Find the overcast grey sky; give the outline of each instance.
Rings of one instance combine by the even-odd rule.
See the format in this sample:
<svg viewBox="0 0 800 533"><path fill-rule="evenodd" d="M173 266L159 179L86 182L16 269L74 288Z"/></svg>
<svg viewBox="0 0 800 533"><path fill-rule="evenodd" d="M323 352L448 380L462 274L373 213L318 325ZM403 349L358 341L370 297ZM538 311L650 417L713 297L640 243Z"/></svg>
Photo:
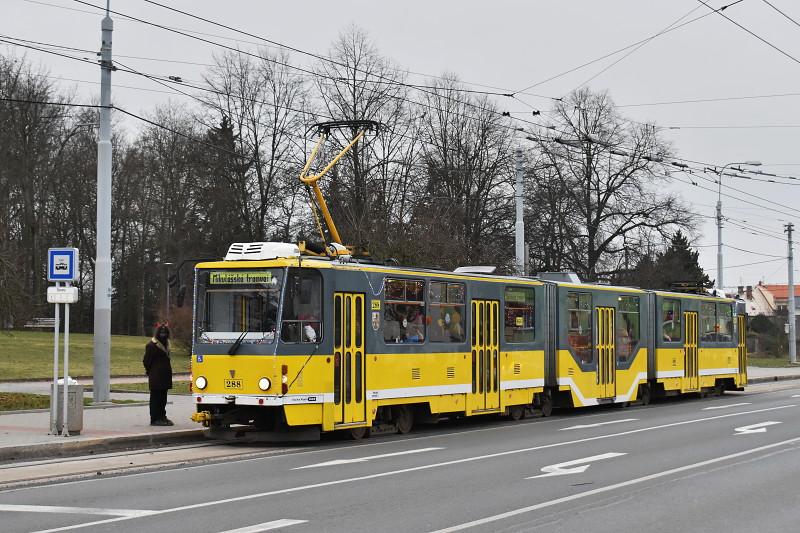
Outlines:
<svg viewBox="0 0 800 533"><path fill-rule="evenodd" d="M412 81L447 72L456 74L465 82L517 91L657 33L684 16L683 23L710 12L698 0L621 0L556 2L532 1L423 1L384 2L351 0L262 1L162 0L172 6L310 52L325 53L338 34L352 23L367 31L381 53L412 73ZM632 120L657 122L679 157L720 166L733 161L761 160L763 171L800 177L800 26L777 12L765 0L743 0L723 13L793 57L787 57L715 13L653 39L587 84L593 90L607 90L624 115ZM778 237L787 221L800 221L800 180L781 180L781 185L725 177L724 191L773 208L763 208L723 197L723 212L740 226L754 226L774 235L754 234L729 222L724 229L725 255L725 285L787 282L786 262L775 258L786 256L786 240ZM0 34L91 50L99 48L100 12L72 0L1 0ZM210 63L215 47L115 16L114 54L164 59L170 62L125 58L125 64L144 71L199 81L204 67L174 62ZM168 26L216 35L209 39L244 48L255 49L255 40L136 0L111 0L111 9ZM97 67L30 50L27 56L48 69L52 76L66 80L62 84L73 89L79 100L89 101L99 94ZM114 74L113 100L116 105L144 113L160 103L182 100L180 96L120 87L164 89L128 73ZM622 57L617 55L525 91L548 97L561 97ZM713 279L716 275L716 230L713 218L706 218L697 241L701 264ZM717 193L674 182L672 186L702 215L713 216ZM800 24L800 3L787 0L768 1ZM499 97L500 107L532 120L525 104ZM636 105L688 100L777 95L792 95L680 104ZM553 100L530 95L518 95L529 104L546 112ZM313 59L292 53L291 63L306 67ZM736 0L708 1L715 9ZM715 184L699 180L704 186L716 190ZM736 266L770 260L776 261L750 266ZM85 0L98 6L105 0Z"/></svg>

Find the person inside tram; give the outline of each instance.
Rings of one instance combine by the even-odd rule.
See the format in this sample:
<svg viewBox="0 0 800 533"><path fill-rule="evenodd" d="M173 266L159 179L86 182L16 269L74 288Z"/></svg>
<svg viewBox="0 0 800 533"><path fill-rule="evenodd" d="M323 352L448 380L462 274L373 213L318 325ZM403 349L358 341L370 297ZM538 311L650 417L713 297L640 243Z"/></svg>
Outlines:
<svg viewBox="0 0 800 533"><path fill-rule="evenodd" d="M420 343L424 341L425 327L423 314L419 306L407 306L407 313L405 335L404 342L413 343Z"/></svg>

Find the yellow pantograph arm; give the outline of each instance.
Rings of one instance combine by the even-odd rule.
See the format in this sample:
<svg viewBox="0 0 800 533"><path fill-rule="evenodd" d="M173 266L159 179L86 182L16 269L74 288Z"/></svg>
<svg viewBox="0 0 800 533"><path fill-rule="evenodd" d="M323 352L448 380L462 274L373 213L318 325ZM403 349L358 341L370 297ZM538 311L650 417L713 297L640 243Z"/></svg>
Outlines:
<svg viewBox="0 0 800 533"><path fill-rule="evenodd" d="M309 158L299 178L303 184L312 186L316 199L324 218L332 240L338 244L343 245L342 241L339 235L320 188L317 183L347 152L364 136L365 130L361 130L355 137L321 172L315 175L306 176L306 174L316 156L321 145L324 141L326 136L322 133Z"/></svg>

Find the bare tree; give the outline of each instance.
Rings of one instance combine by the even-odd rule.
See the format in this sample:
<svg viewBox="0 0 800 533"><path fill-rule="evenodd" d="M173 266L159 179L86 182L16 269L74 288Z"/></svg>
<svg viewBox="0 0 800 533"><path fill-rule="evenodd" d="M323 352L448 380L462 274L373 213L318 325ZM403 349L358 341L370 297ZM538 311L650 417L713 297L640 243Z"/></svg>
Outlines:
<svg viewBox="0 0 800 533"><path fill-rule="evenodd" d="M226 177L229 181L229 195L233 196L230 201L237 206L242 223L246 224L246 234L250 240L264 240L288 232L280 223L285 217L286 211L296 208L295 203L282 201L287 195L291 197L299 187L297 177L301 169L306 95L305 84L296 72L289 67L287 55L260 50L258 60L249 55L229 52L215 58L216 64L206 76L206 80L217 93L206 100L207 111L215 123L228 125L232 131L221 139L232 143L232 147L243 159L229 166Z"/></svg>
<svg viewBox="0 0 800 533"><path fill-rule="evenodd" d="M331 200L331 209L335 219L339 221L344 239L355 246L364 247L379 255L396 255L403 247L407 234L405 227L409 220L412 206L409 200L414 185L418 180L413 166L417 156L417 128L415 118L418 110L409 105L405 75L388 60L380 55L364 31L352 27L339 35L326 59L318 63L316 84L320 99L320 117L324 120L372 120L382 123L382 130L356 145L330 174L330 180L322 185ZM329 156L335 154L357 134L358 130L354 128L344 135L331 137Z"/></svg>
<svg viewBox="0 0 800 533"><path fill-rule="evenodd" d="M417 207L416 219L428 227L425 245L418 253L426 253L431 260L436 257L448 267L471 262L485 262L503 265L510 261L513 235L513 162L512 137L509 122L486 96L474 96L462 91L458 81L452 77L443 81L429 82L436 88L424 97L425 114L422 122L424 149L423 160L428 176L425 199Z"/></svg>
<svg viewBox="0 0 800 533"><path fill-rule="evenodd" d="M607 279L608 275L619 266L622 257L638 248L640 244L656 235L665 240L678 229L692 229L695 224L694 217L675 194L667 193L660 185L666 178L663 160L670 155L670 148L658 135L654 125L629 122L620 116L606 93L596 94L582 88L556 104L553 113L556 131L562 136L560 144L548 141L549 130L543 130L538 145L542 161L550 165L546 183L533 183L533 213L544 212L552 222L551 233L544 241L550 248L536 247L534 261L541 265L571 268L587 280Z"/></svg>

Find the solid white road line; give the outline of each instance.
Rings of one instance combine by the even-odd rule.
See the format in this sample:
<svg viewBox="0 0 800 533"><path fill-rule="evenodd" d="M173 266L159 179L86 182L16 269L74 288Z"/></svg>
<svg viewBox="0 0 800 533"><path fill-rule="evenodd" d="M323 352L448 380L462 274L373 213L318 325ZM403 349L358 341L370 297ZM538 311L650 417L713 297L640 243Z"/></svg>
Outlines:
<svg viewBox="0 0 800 533"><path fill-rule="evenodd" d="M24 505L0 504L0 511L13 512L47 513L68 514L84 514L109 515L130 518L134 518L146 516L156 513L156 511L144 510L122 509L89 508L83 507L50 506L40 505Z"/></svg>
<svg viewBox="0 0 800 533"><path fill-rule="evenodd" d="M724 409L752 404L752 402L743 402L741 403L736 403L724 405L716 406L712 406L701 409L703 410L713 410Z"/></svg>
<svg viewBox="0 0 800 533"><path fill-rule="evenodd" d="M747 450L684 466L667 470L592 490L587 491L525 507L447 528L437 530L430 533L449 533L487 524L545 508L612 491L629 486L634 485L691 470L753 454L794 443L800 442L800 437L787 440Z"/></svg>
<svg viewBox="0 0 800 533"><path fill-rule="evenodd" d="M781 424L781 422L775 421L766 421L768 422L759 423L746 426L740 427L735 428L736 435L746 434L761 433L766 433L767 431L766 427L774 425Z"/></svg>
<svg viewBox="0 0 800 533"><path fill-rule="evenodd" d="M609 452L607 453L570 461L553 465L545 466L540 470L546 474L536 475L524 479L532 479L556 476L582 473L588 469L591 465L586 463L603 460L626 455L626 453Z"/></svg>
<svg viewBox="0 0 800 533"><path fill-rule="evenodd" d="M396 470L293 487L223 499L216 500L156 511L152 514L164 514L206 508L213 505L222 505L234 502L244 501L277 495L294 493L308 490L388 477L406 473L421 471L448 466L507 456L570 445L607 439L661 429L734 417L795 407L796 403L774 407L720 415L636 429L615 433L590 437L495 453L412 467ZM39 531L34 533L51 533L79 529L90 526L112 523L132 519L127 517L115 518Z"/></svg>
<svg viewBox="0 0 800 533"><path fill-rule="evenodd" d="M259 533L299 524L305 523L308 521L304 520L281 519L236 529L234 530L228 530L220 533Z"/></svg>
<svg viewBox="0 0 800 533"><path fill-rule="evenodd" d="M304 469L347 464L353 463L366 462L371 460L404 455L440 450L445 449L441 447L428 447L430 448L425 448L384 454L352 459L339 459L295 468L291 470Z"/></svg>
<svg viewBox="0 0 800 533"><path fill-rule="evenodd" d="M613 424L626 422L639 420L635 418L629 418L625 419L616 420L605 422L591 424L587 424L577 425L559 429L559 431L564 431L578 429L582 429L598 427Z"/></svg>

